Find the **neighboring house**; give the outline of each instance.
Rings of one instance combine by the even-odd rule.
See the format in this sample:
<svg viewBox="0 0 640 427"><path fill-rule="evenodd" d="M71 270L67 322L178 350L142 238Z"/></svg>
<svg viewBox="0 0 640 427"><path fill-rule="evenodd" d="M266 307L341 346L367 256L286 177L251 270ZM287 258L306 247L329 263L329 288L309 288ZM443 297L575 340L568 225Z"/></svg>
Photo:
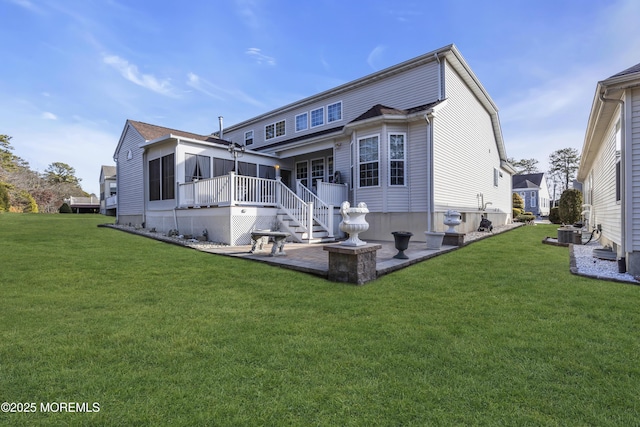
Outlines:
<svg viewBox="0 0 640 427"><path fill-rule="evenodd" d="M311 237L330 237L338 235L339 205L343 201L368 204L370 230L360 235L363 239L392 240L391 231L404 230L412 232L416 241L425 241L424 230L442 231L444 213L450 209L461 211L463 222L457 229L462 232L476 230L483 213L496 225L511 221L511 176L514 172L507 160L496 106L453 44L224 129L216 135L198 135L127 120L114 157L117 163L118 191L118 223L142 224L163 231L174 228L182 233L197 234L206 228L209 239L232 244L248 243L250 229L276 227L293 232L296 240L305 241ZM236 168L229 146L237 153L243 147Z"/></svg>
<svg viewBox="0 0 640 427"><path fill-rule="evenodd" d="M601 244L612 246L620 259L625 259L628 272L635 276L640 275L640 63L630 68L597 83L596 89L587 127L577 179L581 182L584 196L584 215L590 229L601 229Z"/></svg>
<svg viewBox="0 0 640 427"><path fill-rule="evenodd" d="M108 166L102 165L99 181L100 187L100 213L104 215L115 216L116 214L117 200L117 191L116 166Z"/></svg>
<svg viewBox="0 0 640 427"><path fill-rule="evenodd" d="M530 212L539 217L548 216L550 211L550 196L545 174L543 173L535 173L533 174L528 174L514 175L512 178L512 189L513 193L517 193L523 198L525 205L525 212Z"/></svg>

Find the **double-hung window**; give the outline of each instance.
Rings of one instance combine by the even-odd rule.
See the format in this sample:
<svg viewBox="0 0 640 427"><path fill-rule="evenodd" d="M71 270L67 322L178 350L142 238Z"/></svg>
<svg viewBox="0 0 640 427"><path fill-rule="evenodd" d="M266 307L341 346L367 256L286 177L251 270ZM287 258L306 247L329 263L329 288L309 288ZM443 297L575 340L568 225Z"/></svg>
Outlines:
<svg viewBox="0 0 640 427"><path fill-rule="evenodd" d="M295 131L298 132L308 129L308 113L306 112L295 116Z"/></svg>
<svg viewBox="0 0 640 427"><path fill-rule="evenodd" d="M319 108L314 110L311 110L311 126L312 128L323 125L324 123L324 107Z"/></svg>
<svg viewBox="0 0 640 427"><path fill-rule="evenodd" d="M208 156L197 155L191 154L185 154L185 182L191 182L195 180L211 178L210 172L211 168L211 158Z"/></svg>
<svg viewBox="0 0 640 427"><path fill-rule="evenodd" d="M359 181L359 186L364 187L379 186L379 135L358 139Z"/></svg>
<svg viewBox="0 0 640 427"><path fill-rule="evenodd" d="M328 105L327 108L327 122L330 123L336 121L342 120L342 102L336 102L336 103Z"/></svg>
<svg viewBox="0 0 640 427"><path fill-rule="evenodd" d="M165 200L174 199L175 195L175 190L174 153L155 159L149 161L148 175L149 189L149 200L153 201L158 200Z"/></svg>
<svg viewBox="0 0 640 427"><path fill-rule="evenodd" d="M405 138L405 134L389 134L389 185L394 186L405 186L405 161L406 157Z"/></svg>
<svg viewBox="0 0 640 427"><path fill-rule="evenodd" d="M244 136L245 146L252 145L254 140L254 134L253 130L249 130L244 133Z"/></svg>

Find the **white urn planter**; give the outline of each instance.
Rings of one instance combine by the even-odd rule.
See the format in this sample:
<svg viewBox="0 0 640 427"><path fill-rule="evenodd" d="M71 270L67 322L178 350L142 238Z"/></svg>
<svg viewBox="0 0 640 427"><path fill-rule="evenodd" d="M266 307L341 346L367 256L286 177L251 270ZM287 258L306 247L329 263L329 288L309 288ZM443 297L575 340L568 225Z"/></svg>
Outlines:
<svg viewBox="0 0 640 427"><path fill-rule="evenodd" d="M460 225L461 221L461 215L458 211L452 210L447 210L444 215L444 224L449 227L444 233L456 233L454 227Z"/></svg>
<svg viewBox="0 0 640 427"><path fill-rule="evenodd" d="M369 226L365 219L365 215L370 212L364 202L359 203L356 207L351 207L349 202L346 201L341 204L340 213L343 219L339 225L340 230L344 232L349 236L347 240L341 243L341 245L348 246L362 246L367 243L359 239L359 234L368 230Z"/></svg>
<svg viewBox="0 0 640 427"><path fill-rule="evenodd" d="M437 250L441 249L445 233L441 232L429 231L425 231L427 249L433 249Z"/></svg>

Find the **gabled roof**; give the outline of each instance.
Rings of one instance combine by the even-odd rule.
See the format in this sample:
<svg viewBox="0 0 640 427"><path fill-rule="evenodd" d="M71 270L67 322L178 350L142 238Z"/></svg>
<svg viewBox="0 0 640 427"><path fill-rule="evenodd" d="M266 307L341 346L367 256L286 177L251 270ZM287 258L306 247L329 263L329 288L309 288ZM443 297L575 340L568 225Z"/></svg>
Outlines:
<svg viewBox="0 0 640 427"><path fill-rule="evenodd" d="M512 175L512 189L521 188L541 188L543 179L544 173L533 173L535 174L530 174Z"/></svg>
<svg viewBox="0 0 640 427"><path fill-rule="evenodd" d="M117 146L114 152L114 160L115 160L122 145L124 137L129 126L134 128L146 142L158 140L162 138L183 138L200 141L228 145L231 143L225 140L220 139L212 135L202 135L174 129L141 122L128 119L125 124L124 128Z"/></svg>
<svg viewBox="0 0 640 427"><path fill-rule="evenodd" d="M578 182L584 182L591 168L603 141L605 133L619 108L624 93L626 89L640 85L640 63L624 70L608 78L597 83L585 135L577 178Z"/></svg>
<svg viewBox="0 0 640 427"><path fill-rule="evenodd" d="M640 63L639 63L620 72L610 77L607 80L636 73L640 72Z"/></svg>
<svg viewBox="0 0 640 427"><path fill-rule="evenodd" d="M127 123L131 124L140 134L146 141L150 141L169 135L179 136L191 139L212 142L224 143L228 144L228 142L220 139L211 135L201 135L193 133L164 127L131 120L127 120Z"/></svg>
<svg viewBox="0 0 640 427"><path fill-rule="evenodd" d="M103 165L101 168L101 174L104 179L111 178L115 178L116 174L116 167L114 166Z"/></svg>

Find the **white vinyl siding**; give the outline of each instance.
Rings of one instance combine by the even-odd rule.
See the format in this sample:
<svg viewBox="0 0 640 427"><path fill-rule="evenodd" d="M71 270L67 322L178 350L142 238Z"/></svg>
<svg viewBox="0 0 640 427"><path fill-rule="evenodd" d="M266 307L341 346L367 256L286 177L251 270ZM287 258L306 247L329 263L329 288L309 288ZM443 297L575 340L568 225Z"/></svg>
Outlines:
<svg viewBox="0 0 640 427"><path fill-rule="evenodd" d="M137 146L145 141L144 139L131 124L127 126L123 136L122 144L118 152L117 170L118 194L118 216L138 215L142 215L144 211L144 182L143 151ZM127 158L130 151L132 158Z"/></svg>
<svg viewBox="0 0 640 427"><path fill-rule="evenodd" d="M631 225L631 242L629 250L640 251L640 89L632 89L630 96L631 100L630 105L630 118L627 122L627 127L629 133L625 134L631 140L626 142L626 146L630 149L631 153L627 153L626 157L629 161L628 167L632 168L632 174L631 182L627 184L631 187L628 193L631 198Z"/></svg>
<svg viewBox="0 0 640 427"><path fill-rule="evenodd" d="M298 105L294 104L284 107L281 111L275 110L261 119L248 121L241 126L230 126L225 131L225 138L232 140L241 138L243 131L252 128L261 128L278 120L285 120L291 123L295 123L295 117L305 112L309 113L309 128L299 133L296 137L313 133L348 123L369 109L383 100L385 105L401 109L412 108L436 100L438 96L438 76L437 63L434 61L376 80L346 90L338 88L333 92L327 93L318 98L314 97L301 101ZM340 102L342 107L342 121L329 123L324 120L324 109L328 106ZM322 110L323 125L313 127L311 113L315 109ZM254 147L258 148L264 145L271 144L274 140L265 141L264 135L259 132L255 135Z"/></svg>
<svg viewBox="0 0 640 427"><path fill-rule="evenodd" d="M437 209L444 210L452 208L478 210L478 195L482 194L485 203L492 203L487 207L492 211L497 210L511 214L511 176L500 168L500 159L490 113L483 106L453 68L446 61L445 66L445 77L447 104L441 109L433 120L434 128L434 201Z"/></svg>
<svg viewBox="0 0 640 427"><path fill-rule="evenodd" d="M617 118L616 114L616 120L610 124L602 144L593 164L593 186L591 193L592 201L593 225L602 224L603 236L619 245L621 242L621 226L620 222L621 214L621 207L620 203L616 203L616 141L615 130Z"/></svg>

